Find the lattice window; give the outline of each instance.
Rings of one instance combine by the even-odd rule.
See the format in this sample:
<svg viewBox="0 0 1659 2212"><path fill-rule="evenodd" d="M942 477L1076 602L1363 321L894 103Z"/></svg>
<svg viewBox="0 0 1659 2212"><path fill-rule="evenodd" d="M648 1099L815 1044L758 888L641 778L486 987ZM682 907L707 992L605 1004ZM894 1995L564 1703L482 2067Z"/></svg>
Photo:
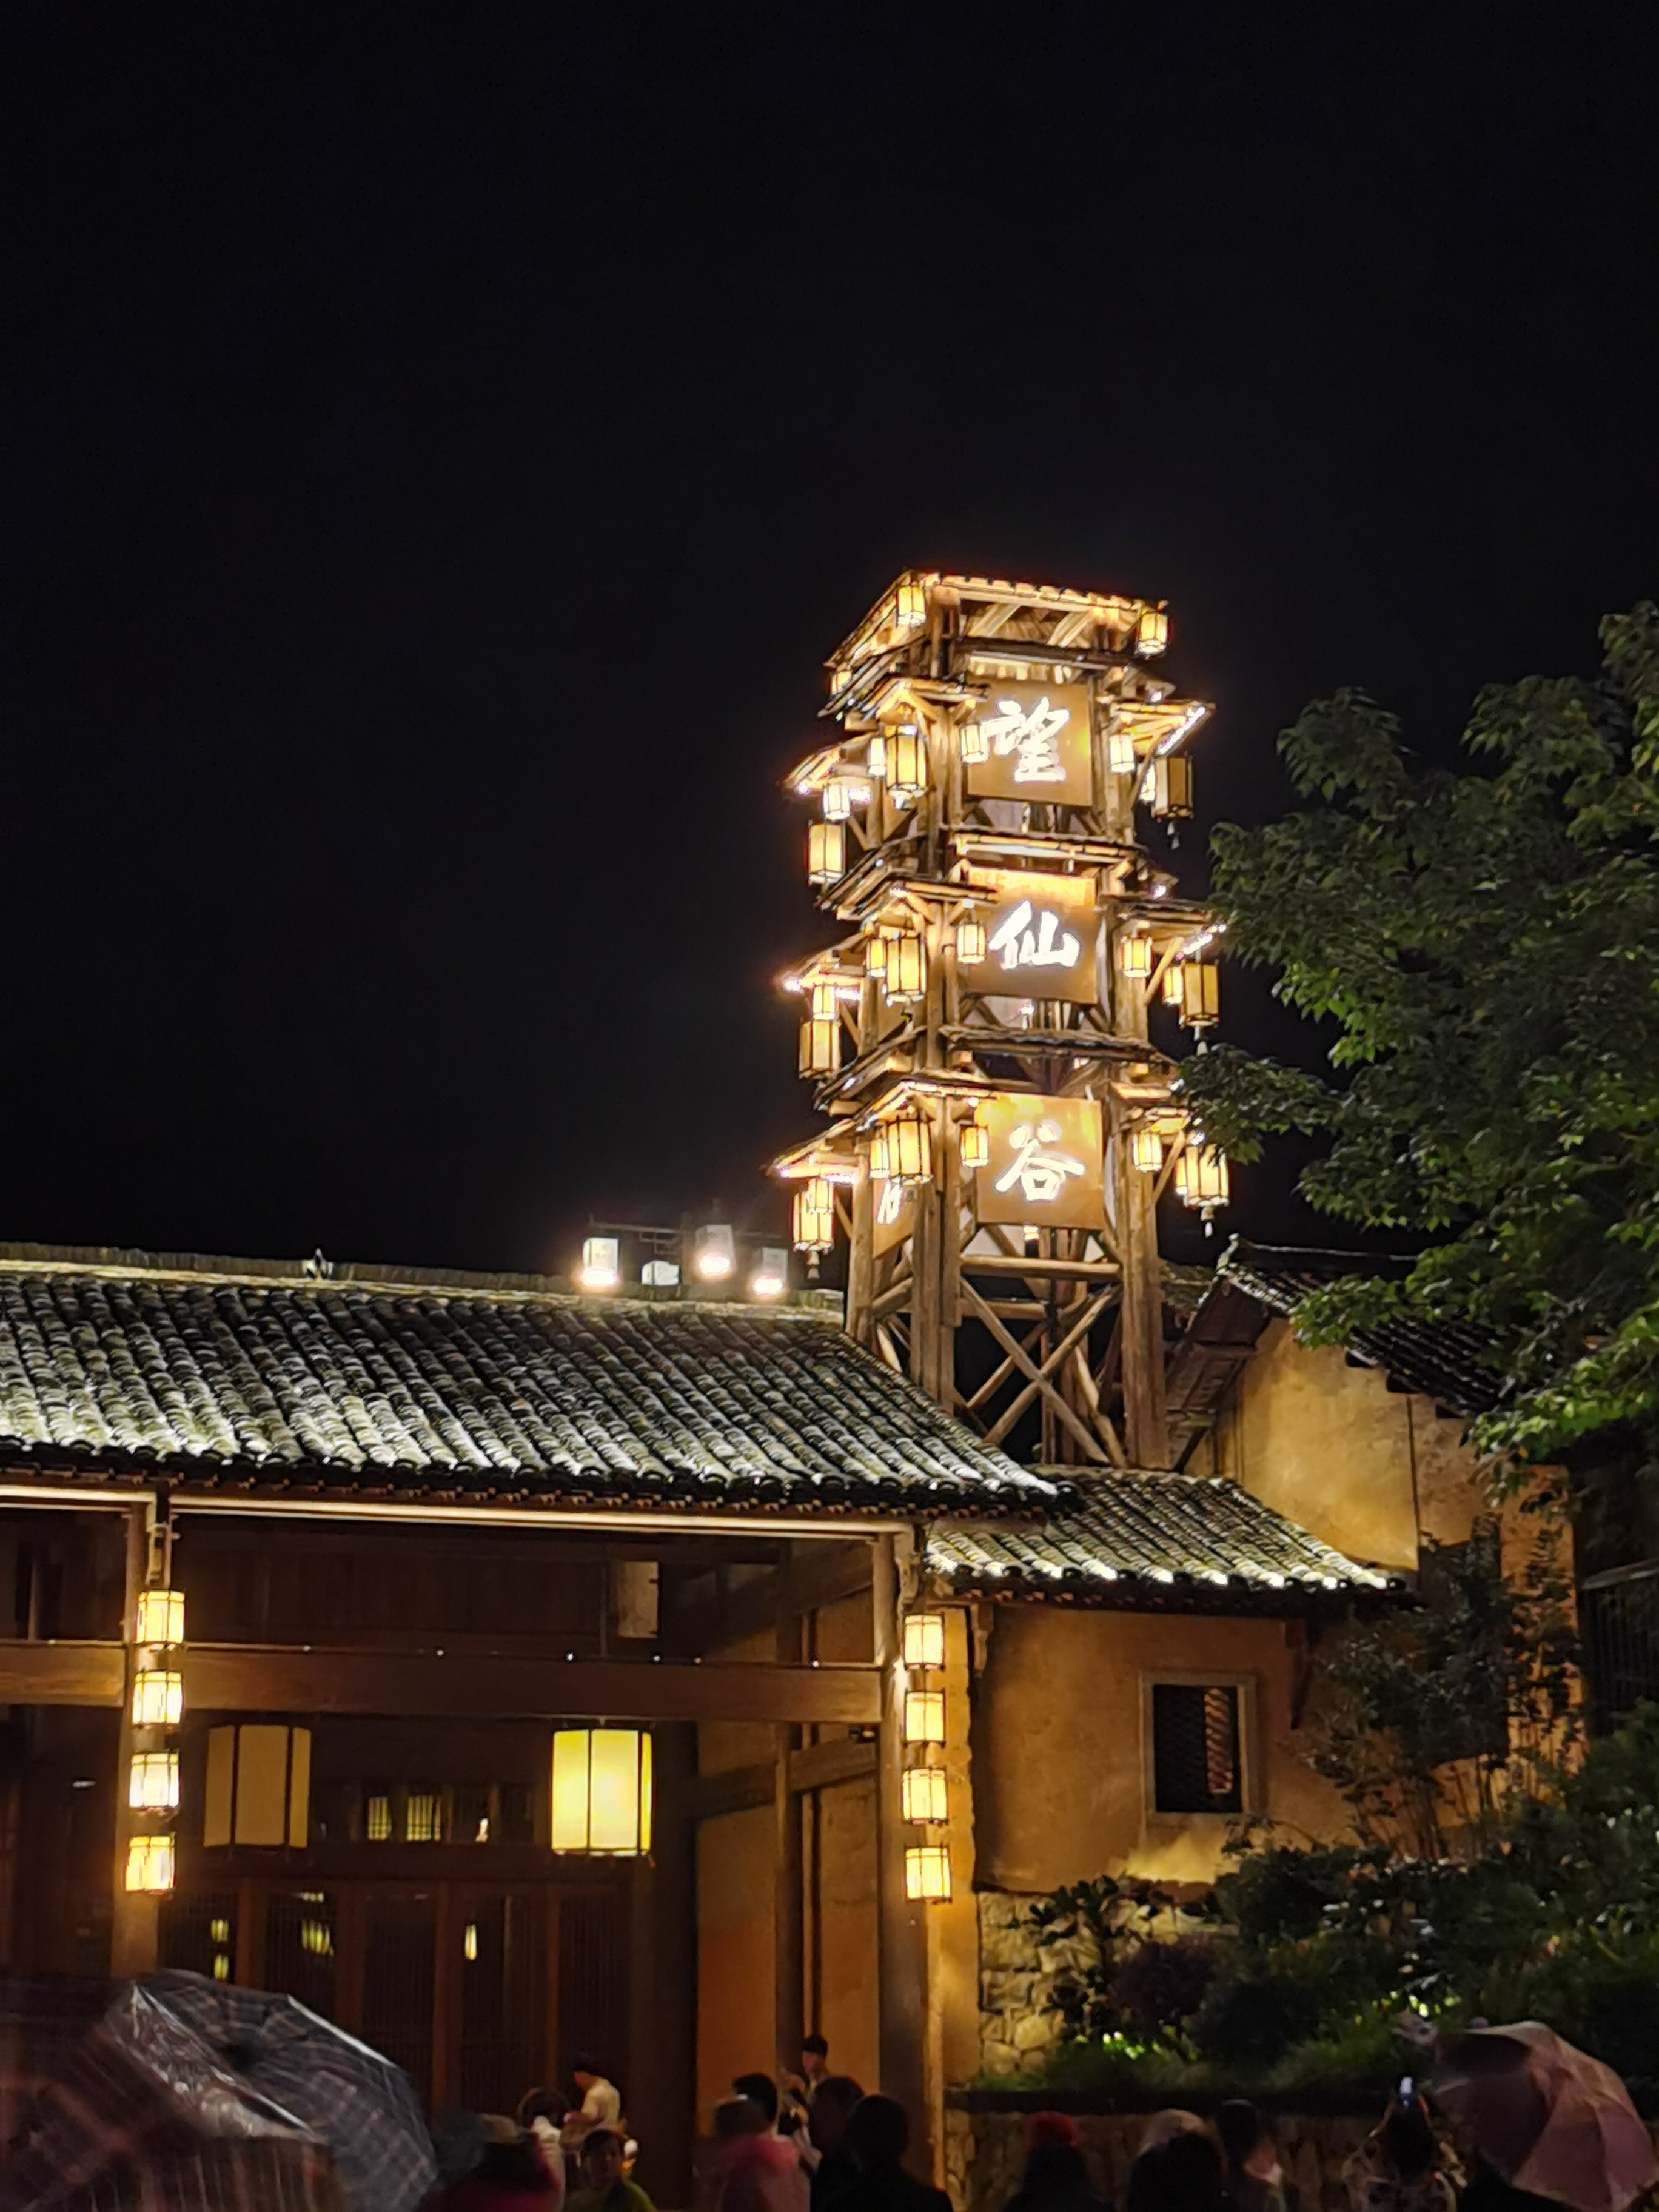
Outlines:
<svg viewBox="0 0 1659 2212"><path fill-rule="evenodd" d="M1580 1625L1591 1692L1595 1727L1601 1732L1616 1728L1643 1701L1659 1700L1659 1561L1586 1578L1579 1591Z"/></svg>
<svg viewBox="0 0 1659 2212"><path fill-rule="evenodd" d="M1235 1686L1164 1682L1152 1686L1152 1712L1154 1811L1168 1814L1236 1813L1243 1808L1242 1741L1239 1689Z"/></svg>

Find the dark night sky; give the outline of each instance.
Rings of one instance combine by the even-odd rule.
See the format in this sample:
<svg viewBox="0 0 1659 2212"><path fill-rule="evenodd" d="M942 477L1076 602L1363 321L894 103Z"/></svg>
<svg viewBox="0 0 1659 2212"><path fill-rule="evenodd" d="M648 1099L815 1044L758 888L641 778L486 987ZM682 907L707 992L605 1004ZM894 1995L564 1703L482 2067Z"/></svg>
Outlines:
<svg viewBox="0 0 1659 2212"><path fill-rule="evenodd" d="M15 0L0 38L9 98L0 673L5 744L0 1237L494 1267L562 1266L589 1212L782 1212L760 1165L810 1120L773 974L820 930L799 878L801 824L776 779L812 740L822 658L900 568L933 564L1169 597L1176 678L1219 707L1200 749L1200 826L1281 807L1273 738L1310 695L1366 684L1443 755L1480 682L1594 662L1598 615L1659 591L1658 331L1650 10L1630 6L943 7L141 9ZM1234 1226L1302 1229L1268 1168L1240 1177ZM1259 987L1231 990L1249 1036L1279 1037Z"/></svg>

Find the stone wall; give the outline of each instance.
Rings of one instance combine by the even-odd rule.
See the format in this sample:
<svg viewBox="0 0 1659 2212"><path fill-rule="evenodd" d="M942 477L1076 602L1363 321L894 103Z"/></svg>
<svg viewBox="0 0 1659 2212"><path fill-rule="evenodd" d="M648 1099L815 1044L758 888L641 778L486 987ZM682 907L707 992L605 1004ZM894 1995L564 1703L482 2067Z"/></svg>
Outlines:
<svg viewBox="0 0 1659 2212"><path fill-rule="evenodd" d="M1001 2212L1018 2188L1024 2162L1025 2112L975 2110L952 2106L946 2113L946 2181L955 2212ZM1378 2114L1313 2116L1274 2112L1268 2115L1287 2183L1295 2189L1297 2212L1347 2212L1348 2198L1340 2181L1344 2163L1376 2124ZM1097 2191L1115 2208L1126 2204L1128 2172L1146 2130L1149 2112L1073 2114Z"/></svg>
<svg viewBox="0 0 1659 2212"><path fill-rule="evenodd" d="M1030 1911L1042 1899L997 1891L981 1891L978 1897L980 1960L980 2049L981 2074L993 2078L1032 2070L1041 2065L1061 2034L1061 2021L1052 1999L1055 1983L1098 1959L1093 1940L1086 1935L1060 1939L1034 1926Z"/></svg>

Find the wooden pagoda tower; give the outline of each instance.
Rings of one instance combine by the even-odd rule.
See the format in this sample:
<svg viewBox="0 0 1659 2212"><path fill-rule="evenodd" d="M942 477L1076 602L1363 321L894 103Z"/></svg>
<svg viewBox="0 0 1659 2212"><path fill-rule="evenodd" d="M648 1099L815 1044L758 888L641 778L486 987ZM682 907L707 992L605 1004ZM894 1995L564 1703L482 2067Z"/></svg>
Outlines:
<svg viewBox="0 0 1659 2212"><path fill-rule="evenodd" d="M1182 1025L1201 1035L1218 1013L1217 930L1139 840L1145 814L1175 820L1191 813L1190 743L1210 708L1176 696L1162 671L1170 623L1161 603L915 571L901 577L829 660L830 739L796 767L787 787L819 808L807 836L809 879L844 933L782 979L801 1001L800 1062L828 1127L774 1164L793 1185L796 1244L815 1255L848 1238L848 1328L993 1441L1041 1462L1166 1467L1170 1460L1164 1381L1164 1289L1156 1212L1166 1188L1206 1216L1227 1198L1228 1164L1183 1110L1177 1072Z"/></svg>

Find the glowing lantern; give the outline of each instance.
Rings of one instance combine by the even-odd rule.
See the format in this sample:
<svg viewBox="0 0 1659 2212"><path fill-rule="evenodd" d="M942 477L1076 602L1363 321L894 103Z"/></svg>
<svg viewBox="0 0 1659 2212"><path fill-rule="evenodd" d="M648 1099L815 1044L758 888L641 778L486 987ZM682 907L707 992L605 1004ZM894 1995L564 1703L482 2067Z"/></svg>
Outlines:
<svg viewBox="0 0 1659 2212"><path fill-rule="evenodd" d="M948 1796L946 1777L942 1767L920 1766L906 1769L902 1777L902 1818L908 1823L918 1825L939 1825L948 1820Z"/></svg>
<svg viewBox="0 0 1659 2212"><path fill-rule="evenodd" d="M846 872L846 830L843 823L820 821L809 825L807 872L809 882L824 886L839 879Z"/></svg>
<svg viewBox="0 0 1659 2212"><path fill-rule="evenodd" d="M975 966L983 962L987 956L987 933L983 924L977 920L967 919L957 922L955 933L957 957L959 963Z"/></svg>
<svg viewBox="0 0 1659 2212"><path fill-rule="evenodd" d="M945 1696L942 1691L912 1691L906 1692L903 1705L903 1740L907 1745L943 1744L945 1741Z"/></svg>
<svg viewBox="0 0 1659 2212"><path fill-rule="evenodd" d="M770 1299L783 1297L788 1289L788 1255L786 1249L765 1247L762 1251L759 1263L750 1280L750 1290L756 1298Z"/></svg>
<svg viewBox="0 0 1659 2212"><path fill-rule="evenodd" d="M846 782L832 779L823 786L822 795L822 805L824 820L832 823L845 823L852 811L851 789Z"/></svg>
<svg viewBox="0 0 1659 2212"><path fill-rule="evenodd" d="M1218 1148L1200 1143L1189 1143L1177 1160L1175 1173L1176 1192L1182 1203L1194 1209L1206 1209L1227 1203L1230 1196L1230 1170L1226 1157Z"/></svg>
<svg viewBox="0 0 1659 2212"><path fill-rule="evenodd" d="M825 1177L812 1177L795 1194L793 1209L793 1235L796 1248L813 1254L831 1249L834 1240L834 1213L832 1188Z"/></svg>
<svg viewBox="0 0 1659 2212"><path fill-rule="evenodd" d="M1182 755L1159 755L1150 766L1147 793L1153 813L1161 817L1188 818L1193 811L1193 769L1191 762Z"/></svg>
<svg viewBox="0 0 1659 2212"><path fill-rule="evenodd" d="M924 586L918 578L911 576L902 579L896 587L895 602L895 627L902 629L915 629L927 620L927 604Z"/></svg>
<svg viewBox="0 0 1659 2212"><path fill-rule="evenodd" d="M156 1812L177 1810L179 1804L179 1753L175 1751L134 1753L130 1764L129 1805L131 1809Z"/></svg>
<svg viewBox="0 0 1659 2212"><path fill-rule="evenodd" d="M652 1810L652 1747L649 1732L636 1729L585 1729L556 1731L554 1735L551 1781L551 1848L556 1852L640 1857L650 1851Z"/></svg>
<svg viewBox="0 0 1659 2212"><path fill-rule="evenodd" d="M919 1001L925 997L927 984L926 943L918 933L905 930L889 939L882 983L884 996L890 1005Z"/></svg>
<svg viewBox="0 0 1659 2212"><path fill-rule="evenodd" d="M882 781L886 775L886 734L878 729L869 738L866 757L866 771L872 780Z"/></svg>
<svg viewBox="0 0 1659 2212"><path fill-rule="evenodd" d="M933 1176L930 1122L921 1113L912 1110L902 1113L885 1123L880 1133L885 1137L886 1176L906 1183L928 1182Z"/></svg>
<svg viewBox="0 0 1659 2212"><path fill-rule="evenodd" d="M869 1171L872 1179L881 1181L889 1180L890 1173L889 1148L885 1130L878 1128L872 1137L869 1155Z"/></svg>
<svg viewBox="0 0 1659 2212"><path fill-rule="evenodd" d="M582 1261L578 1278L580 1288L590 1291L601 1292L615 1289L620 1281L619 1241L617 1237L592 1237L583 1240Z"/></svg>
<svg viewBox="0 0 1659 2212"><path fill-rule="evenodd" d="M1169 616L1162 607L1146 605L1140 610L1135 641L1135 651L1148 657L1163 653L1166 650L1169 638Z"/></svg>
<svg viewBox="0 0 1659 2212"><path fill-rule="evenodd" d="M181 1674L172 1670L140 1667L134 1676L131 1717L135 1727L176 1727L181 1719L183 1701Z"/></svg>
<svg viewBox="0 0 1659 2212"><path fill-rule="evenodd" d="M1218 965L1210 962L1191 961L1179 963L1176 969L1181 981L1180 1018L1183 1024L1194 1028L1203 1028L1218 1018Z"/></svg>
<svg viewBox="0 0 1659 2212"><path fill-rule="evenodd" d="M815 1020L833 1020L837 1010L837 997L835 985L830 981L817 981L811 987L811 1018Z"/></svg>
<svg viewBox="0 0 1659 2212"><path fill-rule="evenodd" d="M1107 747L1107 763L1109 772L1115 774L1133 774L1138 764L1138 757L1132 733L1126 727L1114 726L1108 734Z"/></svg>
<svg viewBox="0 0 1659 2212"><path fill-rule="evenodd" d="M696 1273L705 1280L714 1281L727 1279L735 1270L736 1251L733 1232L729 1224L714 1223L696 1229L694 1243L694 1265Z"/></svg>
<svg viewBox="0 0 1659 2212"><path fill-rule="evenodd" d="M915 1901L946 1902L951 1899L951 1880L948 1847L931 1844L907 1847L905 1854L906 1898Z"/></svg>
<svg viewBox="0 0 1659 2212"><path fill-rule="evenodd" d="M919 796L928 782L926 741L915 724L897 726L889 735L887 748L886 781L894 799L907 805Z"/></svg>
<svg viewBox="0 0 1659 2212"><path fill-rule="evenodd" d="M988 1165L990 1156L989 1131L975 1118L962 1127L959 1141L960 1163L964 1170L975 1171Z"/></svg>
<svg viewBox="0 0 1659 2212"><path fill-rule="evenodd" d="M903 1660L906 1666L934 1668L945 1665L945 1619L941 1613L922 1613L908 1615L903 1623Z"/></svg>
<svg viewBox="0 0 1659 2212"><path fill-rule="evenodd" d="M1164 1144L1161 1134L1157 1129L1143 1128L1133 1131L1131 1140L1131 1151L1133 1165L1144 1172L1155 1173L1162 1170L1164 1156Z"/></svg>
<svg viewBox="0 0 1659 2212"><path fill-rule="evenodd" d="M879 978L885 974L889 939L878 933L866 940L864 950L865 967L867 976Z"/></svg>
<svg viewBox="0 0 1659 2212"><path fill-rule="evenodd" d="M1143 934L1121 934L1117 941L1117 957L1120 971L1127 977L1143 981L1150 976L1153 963L1153 945L1151 939Z"/></svg>
<svg viewBox="0 0 1659 2212"><path fill-rule="evenodd" d="M1165 1004L1180 1006L1182 997L1182 988L1181 979L1181 963L1172 961L1164 969L1162 981L1161 995Z"/></svg>
<svg viewBox="0 0 1659 2212"><path fill-rule="evenodd" d="M839 1024L832 1018L826 1019L812 1018L801 1024L799 1070L802 1075L817 1075L836 1072L840 1066Z"/></svg>
<svg viewBox="0 0 1659 2212"><path fill-rule="evenodd" d="M977 721L970 721L962 727L959 738L960 757L964 764L975 765L983 763L989 756L989 738L984 726Z"/></svg>
<svg viewBox="0 0 1659 2212"><path fill-rule="evenodd" d="M183 1592L161 1588L144 1590L139 1596L135 1623L135 1641L140 1644L155 1646L177 1645L185 1640L185 1602Z"/></svg>
<svg viewBox="0 0 1659 2212"><path fill-rule="evenodd" d="M175 1840L170 1833L135 1835L129 1839L124 1887L129 1893L161 1894L173 1890L175 1876Z"/></svg>

